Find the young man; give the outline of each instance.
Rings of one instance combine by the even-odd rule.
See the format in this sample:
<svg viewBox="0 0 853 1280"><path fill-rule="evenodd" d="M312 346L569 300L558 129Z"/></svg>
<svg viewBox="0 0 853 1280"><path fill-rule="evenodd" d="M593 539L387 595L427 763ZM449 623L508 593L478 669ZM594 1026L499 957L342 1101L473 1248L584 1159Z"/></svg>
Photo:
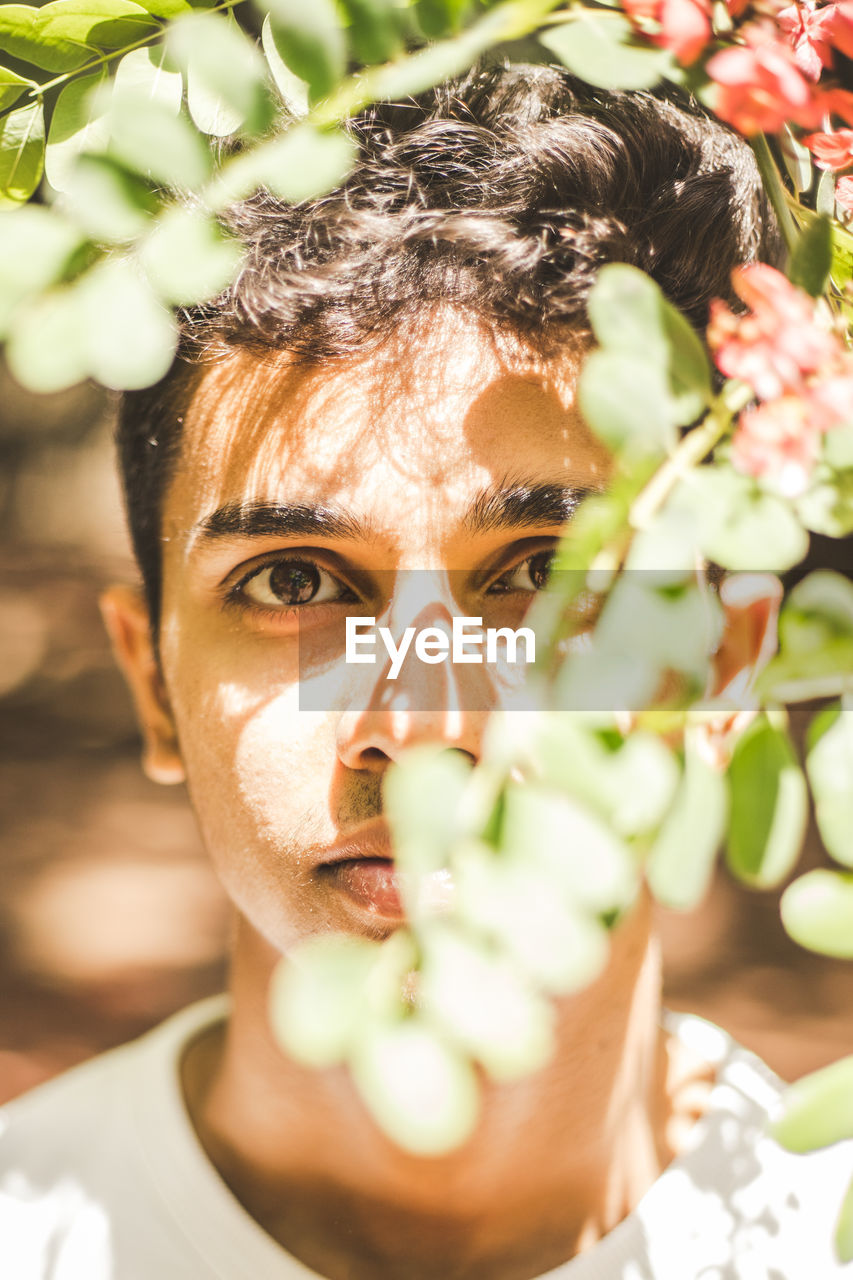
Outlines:
<svg viewBox="0 0 853 1280"><path fill-rule="evenodd" d="M267 990L274 966L298 941L333 929L383 937L401 920L380 791L386 770L411 743L433 741L478 758L488 702L477 665L403 667L391 698L379 693L382 665L361 667L333 711L299 709L300 675L328 664L348 608L387 618L392 629L446 623L463 593L471 614L519 615L546 575L548 556L581 493L607 485L608 457L578 415L574 384L588 336L584 304L601 263L628 260L649 270L699 327L737 262L778 252L748 149L695 112L641 95L592 93L557 70L524 66L481 72L413 103L379 109L353 124L362 158L341 191L293 209L260 195L232 215L250 253L239 282L217 303L186 317L183 355L160 387L125 397L119 435L128 511L145 593L116 587L103 598L104 617L137 703L148 775L166 784L186 781L206 845L235 907L230 997L190 1008L140 1041L81 1067L8 1107L0 1123L0 1273L16 1280L280 1280L313 1275L339 1280L527 1280L540 1276L674 1280L835 1276L830 1239L849 1154L788 1157L761 1133L779 1085L761 1065L699 1019L661 1020L658 956L645 896L614 932L611 962L593 986L559 1003L558 1054L544 1070L514 1085L488 1086L479 1128L462 1149L435 1159L404 1155L375 1129L343 1070L307 1071L282 1054L268 1029ZM407 570L417 570L417 599L405 587ZM456 682L454 713L440 681Z"/></svg>

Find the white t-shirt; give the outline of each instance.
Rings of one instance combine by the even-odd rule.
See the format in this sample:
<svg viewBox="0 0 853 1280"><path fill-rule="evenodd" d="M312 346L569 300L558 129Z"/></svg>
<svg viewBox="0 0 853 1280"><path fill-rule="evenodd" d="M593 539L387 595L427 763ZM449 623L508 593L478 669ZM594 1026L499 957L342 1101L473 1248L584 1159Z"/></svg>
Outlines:
<svg viewBox="0 0 853 1280"><path fill-rule="evenodd" d="M289 1255L255 1223L229 1191L202 1150L183 1104L178 1073L183 1047L203 1029L228 1013L224 996L189 1007L137 1041L103 1055L42 1086L0 1110L0 1275L5 1280L306 1280L317 1275ZM768 1069L713 1025L688 1015L668 1015L670 1028L683 1041L719 1067L708 1110L693 1130L691 1147L664 1171L631 1215L592 1249L547 1274L553 1280L853 1280L853 1265L839 1268L832 1254L832 1230L853 1164L853 1142L803 1157L786 1154L761 1131L781 1085Z"/></svg>

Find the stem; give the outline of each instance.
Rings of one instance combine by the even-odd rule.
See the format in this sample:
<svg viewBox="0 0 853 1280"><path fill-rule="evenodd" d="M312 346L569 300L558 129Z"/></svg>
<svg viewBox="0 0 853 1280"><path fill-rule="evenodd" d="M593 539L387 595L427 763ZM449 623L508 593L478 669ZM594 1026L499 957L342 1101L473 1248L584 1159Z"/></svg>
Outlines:
<svg viewBox="0 0 853 1280"><path fill-rule="evenodd" d="M799 237L798 230L788 205L788 195L773 157L767 138L764 133L758 133L751 138L750 142L764 186L777 218L780 230L789 254L793 251Z"/></svg>

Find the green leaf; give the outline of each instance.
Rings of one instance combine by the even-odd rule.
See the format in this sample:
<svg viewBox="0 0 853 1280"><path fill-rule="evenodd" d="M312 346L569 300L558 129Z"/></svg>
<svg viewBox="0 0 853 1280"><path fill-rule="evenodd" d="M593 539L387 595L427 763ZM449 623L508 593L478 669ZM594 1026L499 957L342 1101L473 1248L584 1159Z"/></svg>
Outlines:
<svg viewBox="0 0 853 1280"><path fill-rule="evenodd" d="M470 0L415 0L415 15L422 31L427 38L433 39L458 29L470 8Z"/></svg>
<svg viewBox="0 0 853 1280"><path fill-rule="evenodd" d="M828 634L853 637L853 583L844 574L830 570L817 570L807 575L790 592L783 612L780 631L783 644L789 647L795 644L801 644L791 628L801 620L818 621Z"/></svg>
<svg viewBox="0 0 853 1280"><path fill-rule="evenodd" d="M773 494L765 493L751 479L723 466L695 468L682 482L674 498L677 504L685 504L699 514L699 534L704 555L727 569L778 572L790 568L804 558L808 550L808 536L788 504Z"/></svg>
<svg viewBox="0 0 853 1280"><path fill-rule="evenodd" d="M684 773L671 810L664 822L648 856L646 867L646 877L654 897L665 906L680 911L691 911L701 902L709 886L728 818L728 791L724 775L708 763L698 747L695 734L688 733L686 738Z"/></svg>
<svg viewBox="0 0 853 1280"><path fill-rule="evenodd" d="M473 1131L479 1112L479 1091L475 1074L467 1059L420 1018L410 1017L401 1021L384 1024L367 1023L354 1049L350 1063L353 1079L363 1099L380 1128L396 1143L416 1155L436 1156L449 1152L463 1143Z"/></svg>
<svg viewBox="0 0 853 1280"><path fill-rule="evenodd" d="M594 432L614 451L634 458L663 455L673 448L676 441L675 425L676 411L664 374L654 363L618 350L598 349L586 358L580 376L577 399L583 416Z"/></svg>
<svg viewBox="0 0 853 1280"><path fill-rule="evenodd" d="M359 1032L366 1010L368 981L379 960L380 943L340 934L314 937L277 964L270 987L269 1005L271 1026L278 1043L297 1061L316 1068L332 1066L344 1061Z"/></svg>
<svg viewBox="0 0 853 1280"><path fill-rule="evenodd" d="M354 162L357 150L355 142L340 130L322 131L307 123L291 127L286 133L237 156L222 168L210 197L213 208L223 208L232 201L244 198L260 187L265 187L274 194L295 203L322 195L338 186L346 177Z"/></svg>
<svg viewBox="0 0 853 1280"><path fill-rule="evenodd" d="M328 95L345 75L347 59L346 39L333 0L311 0L310 5L301 0L259 0L264 11L269 13L275 37L276 47L287 66L309 86L312 99L316 100Z"/></svg>
<svg viewBox="0 0 853 1280"><path fill-rule="evenodd" d="M827 217L818 217L800 234L791 253L787 271L788 276L793 284L803 289L815 298L821 296L826 286L832 264L832 225Z"/></svg>
<svg viewBox="0 0 853 1280"><path fill-rule="evenodd" d="M375 101L391 100L424 92L443 81L468 70L481 54L494 43L493 32L483 28L482 22L454 38L438 42L378 69L372 82Z"/></svg>
<svg viewBox="0 0 853 1280"><path fill-rule="evenodd" d="M843 575L829 571L818 571L807 576L791 592L782 609L779 625L780 651L757 681L759 692L772 694L777 700L790 696L787 686L817 680L834 680L838 688L853 669L853 585Z"/></svg>
<svg viewBox="0 0 853 1280"><path fill-rule="evenodd" d="M83 380L89 371L83 310L78 289L72 286L54 290L39 297L22 307L16 316L6 349L6 356L11 372L22 385L34 391L48 393L65 389Z"/></svg>
<svg viewBox="0 0 853 1280"><path fill-rule="evenodd" d="M245 36L233 20L208 13L196 13L172 23L167 34L166 47L175 62L186 74L189 111L196 125L205 133L216 136L226 136L243 129L250 133L259 133L271 125L273 109L266 78L266 64L255 43Z"/></svg>
<svg viewBox="0 0 853 1280"><path fill-rule="evenodd" d="M202 211L177 207L165 213L140 249L140 257L149 280L161 299L176 305L190 305L207 301L215 297L234 280L243 257L243 248L235 239L225 236L215 220Z"/></svg>
<svg viewBox="0 0 853 1280"><path fill-rule="evenodd" d="M22 5L0 5L0 43L7 54L52 72L63 72L75 69L96 56L99 50L118 48L144 38L158 29L157 21L141 6L129 0L53 0L39 8Z"/></svg>
<svg viewBox="0 0 853 1280"><path fill-rule="evenodd" d="M309 89L307 83L296 75L286 64L278 48L276 37L268 13L264 20L262 30L262 46L267 59L270 72L289 115L298 120L307 114L309 105Z"/></svg>
<svg viewBox="0 0 853 1280"><path fill-rule="evenodd" d="M806 768L814 799L817 824L825 847L833 858L846 866L853 867L853 712L847 710L841 712L835 721L815 742L808 754Z"/></svg>
<svg viewBox="0 0 853 1280"><path fill-rule="evenodd" d="M145 99L157 101L177 116L181 108L183 85L181 73L175 69L168 57L165 45L161 43L154 46L132 50L119 61L114 78L113 90L114 96L130 94L137 103Z"/></svg>
<svg viewBox="0 0 853 1280"><path fill-rule="evenodd" d="M655 87L673 64L673 58L667 51L638 42L631 22L622 15L582 9L577 19L539 33L539 39L571 72L592 84L609 89L643 89Z"/></svg>
<svg viewBox="0 0 853 1280"><path fill-rule="evenodd" d="M471 771L467 758L458 752L425 745L407 752L386 776L383 787L385 810L391 825L396 857L402 869L418 874L436 870L447 865L449 850L461 831L461 806ZM442 797L441 805L434 802L437 795Z"/></svg>
<svg viewBox="0 0 853 1280"><path fill-rule="evenodd" d="M683 582L669 585L667 575L655 571L638 574L623 575L611 591L603 607L591 643L605 652L621 656L625 663L645 659L660 669L683 673L703 689L709 677L711 656L720 643L724 617L719 604L702 591L693 574Z"/></svg>
<svg viewBox="0 0 853 1280"><path fill-rule="evenodd" d="M57 212L37 205L30 205L0 213L0 333L5 333L17 306L26 299L41 292L58 281L83 242L82 232Z"/></svg>
<svg viewBox="0 0 853 1280"><path fill-rule="evenodd" d="M191 12L199 6L189 3L185 0L139 0L142 7L156 17L166 20L170 20Z"/></svg>
<svg viewBox="0 0 853 1280"><path fill-rule="evenodd" d="M43 169L45 141L43 105L39 100L15 110L0 118L0 209L24 202L33 194L41 178Z"/></svg>
<svg viewBox="0 0 853 1280"><path fill-rule="evenodd" d="M698 417L710 401L712 392L711 370L703 344L689 323L665 297L658 284L642 271L628 264L613 263L603 266L590 296L588 311L596 338L603 347L655 364L665 373L676 408L676 423L686 425Z"/></svg>
<svg viewBox="0 0 853 1280"><path fill-rule="evenodd" d="M853 532L853 464L836 470L820 465L817 469L810 489L796 500L795 507L799 518L808 530L833 538L842 538ZM825 455L830 454L835 444L835 437L842 437L846 434L846 429L838 428L827 434L824 440ZM838 439L838 448L846 448L847 441L842 438Z"/></svg>
<svg viewBox="0 0 853 1280"><path fill-rule="evenodd" d="M356 58L366 66L389 60L400 49L402 39L401 12L396 0L342 0L343 7L350 20L349 40Z"/></svg>
<svg viewBox="0 0 853 1280"><path fill-rule="evenodd" d="M93 240L110 245L132 242L144 234L151 225L152 216L158 211L158 201L145 182L137 175L127 170L110 157L102 155L83 155L78 158L67 179L65 204L79 224Z"/></svg>
<svg viewBox="0 0 853 1280"><path fill-rule="evenodd" d="M177 345L177 329L173 316L159 301L132 261L125 259L109 259L99 264L82 279L81 284L89 372L106 387L118 390L142 388L156 383L169 370Z"/></svg>
<svg viewBox="0 0 853 1280"><path fill-rule="evenodd" d="M839 1215L835 1236L835 1248L841 1262L846 1263L853 1260L853 1181L850 1182Z"/></svg>
<svg viewBox="0 0 853 1280"><path fill-rule="evenodd" d="M205 140L184 115L174 115L169 105L142 93L128 91L113 96L109 114L111 140L110 151L120 162L156 183L179 190L195 190L203 185L212 169L210 152Z"/></svg>
<svg viewBox="0 0 853 1280"><path fill-rule="evenodd" d="M803 1153L831 1145L842 1140L853 1138L853 1056L840 1060L800 1079L786 1090L783 1097L783 1114L772 1126L772 1135L778 1143L792 1152Z"/></svg>
<svg viewBox="0 0 853 1280"><path fill-rule="evenodd" d="M782 897L780 908L783 925L790 936L800 945L814 952L843 959L853 959L853 874L819 867L799 877L789 885Z"/></svg>
<svg viewBox="0 0 853 1280"><path fill-rule="evenodd" d="M21 76L5 67L0 67L0 111L5 111L17 101L26 88L38 88L35 81Z"/></svg>
<svg viewBox="0 0 853 1280"><path fill-rule="evenodd" d="M552 1006L523 979L508 959L445 926L431 929L427 940L419 990L422 1006L439 1022L449 1039L480 1061L495 1080L510 1080L540 1068L549 1060L554 1048L553 1031L554 1015Z"/></svg>
<svg viewBox="0 0 853 1280"><path fill-rule="evenodd" d="M818 184L815 200L815 210L820 215L830 218L835 217L835 201L836 179L835 174L827 169L822 175Z"/></svg>
<svg viewBox="0 0 853 1280"><path fill-rule="evenodd" d="M799 142L788 125L784 125L782 131L777 136L784 163L795 190L798 194L810 190L814 174L811 152Z"/></svg>
<svg viewBox="0 0 853 1280"><path fill-rule="evenodd" d="M105 80L105 71L101 71L74 79L62 89L55 106L48 134L45 158L45 174L52 187L58 191L66 190L77 157L84 151L97 151L106 146L109 138L109 128L103 104L97 102L96 91Z"/></svg>
<svg viewBox="0 0 853 1280"><path fill-rule="evenodd" d="M728 771L731 806L726 858L730 870L745 883L761 888L777 886L790 872L800 851L805 832L808 813L807 788L793 748L786 734L772 726L763 716L754 721L737 742Z"/></svg>

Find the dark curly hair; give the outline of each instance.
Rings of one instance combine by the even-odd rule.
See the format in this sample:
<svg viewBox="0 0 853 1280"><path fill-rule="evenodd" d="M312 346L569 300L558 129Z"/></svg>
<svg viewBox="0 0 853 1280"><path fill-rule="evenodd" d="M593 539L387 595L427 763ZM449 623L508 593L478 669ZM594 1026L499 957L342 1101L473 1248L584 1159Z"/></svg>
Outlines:
<svg viewBox="0 0 853 1280"><path fill-rule="evenodd" d="M409 101L374 106L347 124L359 147L356 166L341 187L322 198L291 206L263 191L231 210L224 221L248 249L237 281L213 303L183 312L181 345L174 366L158 386L124 395L119 416L118 441L128 518L156 635L160 605L160 521L163 495L179 447L182 417L204 365L232 346L286 350L313 362L369 349L404 314L433 303L451 302L543 346L571 329L582 334L588 327L586 304L599 268L609 261L629 262L647 271L701 332L712 296L730 299L730 269L741 261L780 259L779 237L748 145L685 97L596 90L553 66L506 64L474 71Z"/></svg>

